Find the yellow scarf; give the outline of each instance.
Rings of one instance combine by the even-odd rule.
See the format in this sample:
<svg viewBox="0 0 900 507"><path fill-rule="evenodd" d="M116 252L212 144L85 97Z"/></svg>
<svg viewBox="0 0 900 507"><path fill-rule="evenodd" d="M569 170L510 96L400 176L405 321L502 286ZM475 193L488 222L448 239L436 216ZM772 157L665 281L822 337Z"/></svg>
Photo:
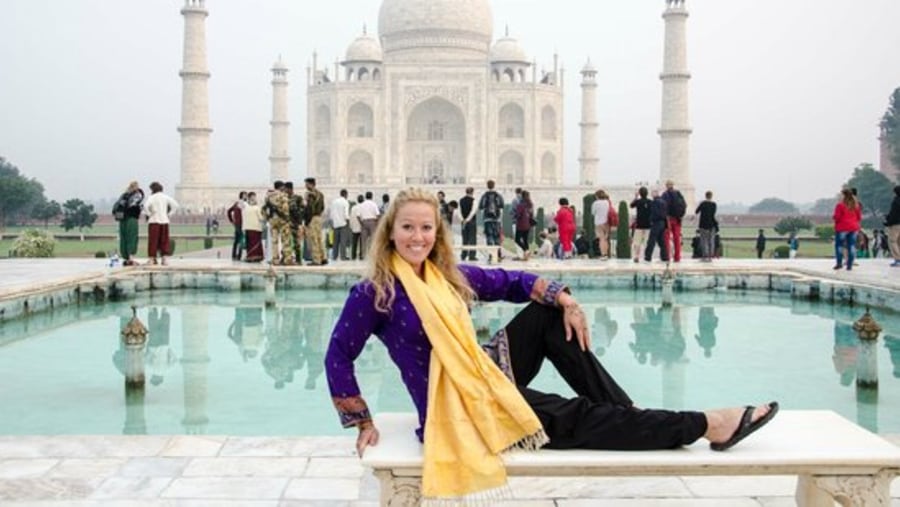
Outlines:
<svg viewBox="0 0 900 507"><path fill-rule="evenodd" d="M424 432L423 503L474 503L502 496L505 491L506 473L499 453L512 448L538 449L548 441L540 422L516 388L482 350L475 339L475 330L466 305L435 265L426 259L424 266L424 281L417 276L411 266L395 253L392 259L393 272L399 278L421 321L432 347L429 376L427 414Z"/></svg>

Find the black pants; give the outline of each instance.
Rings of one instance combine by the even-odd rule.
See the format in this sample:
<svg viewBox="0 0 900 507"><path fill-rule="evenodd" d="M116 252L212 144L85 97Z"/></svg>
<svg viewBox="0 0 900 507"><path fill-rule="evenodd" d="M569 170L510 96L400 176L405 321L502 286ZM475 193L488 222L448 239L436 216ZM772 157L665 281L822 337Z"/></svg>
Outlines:
<svg viewBox="0 0 900 507"><path fill-rule="evenodd" d="M649 450L675 448L692 443L705 434L707 427L705 415L700 412L636 409L628 396L590 351L582 351L573 335L572 341L566 342L561 310L532 302L506 326L511 364L516 384L527 402L536 413L550 439L547 449L566 449ZM527 387L540 370L545 358L550 361L578 396L568 400L556 394L547 394Z"/></svg>
<svg viewBox="0 0 900 507"><path fill-rule="evenodd" d="M656 221L651 224L650 233L644 256L646 261L651 261L653 255L654 247L658 245L660 249L660 259L665 262L669 260L667 245L665 239L666 223L661 221Z"/></svg>
<svg viewBox="0 0 900 507"><path fill-rule="evenodd" d="M525 253L529 252L528 235L529 237L530 230L515 230L515 242L523 251Z"/></svg>
<svg viewBox="0 0 900 507"><path fill-rule="evenodd" d="M477 241L477 223L473 220L462 225L462 245L475 245ZM468 259L474 261L476 260L476 254L475 250L463 250L462 255L462 260L464 261Z"/></svg>

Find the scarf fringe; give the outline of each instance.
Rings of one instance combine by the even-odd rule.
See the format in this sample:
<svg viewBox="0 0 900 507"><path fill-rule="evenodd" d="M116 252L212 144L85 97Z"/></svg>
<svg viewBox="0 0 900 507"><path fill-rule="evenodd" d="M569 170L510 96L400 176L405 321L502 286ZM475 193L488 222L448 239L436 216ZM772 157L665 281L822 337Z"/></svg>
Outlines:
<svg viewBox="0 0 900 507"><path fill-rule="evenodd" d="M542 428L533 434L525 437L503 450L501 454L516 450L529 451L529 452L536 451L548 443L550 440L543 428Z"/></svg>
<svg viewBox="0 0 900 507"><path fill-rule="evenodd" d="M508 484L500 487L469 494L458 497L423 497L420 504L421 507L489 507L500 501L508 500L512 498L512 491Z"/></svg>

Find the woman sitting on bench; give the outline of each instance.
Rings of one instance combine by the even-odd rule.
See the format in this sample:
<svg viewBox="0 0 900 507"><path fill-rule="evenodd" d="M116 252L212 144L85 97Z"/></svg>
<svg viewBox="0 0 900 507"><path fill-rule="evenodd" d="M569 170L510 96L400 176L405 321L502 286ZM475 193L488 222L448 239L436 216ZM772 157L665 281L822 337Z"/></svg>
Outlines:
<svg viewBox="0 0 900 507"><path fill-rule="evenodd" d="M377 444L379 435L355 378L353 365L371 334L380 338L399 370L419 415L418 438L424 442L423 493L427 500L485 500L502 494L507 479L499 454L511 448L642 450L677 448L705 437L715 451L727 449L766 423L777 413L778 403L704 412L638 409L591 352L587 321L576 300L563 285L522 271L487 270L471 265L456 265L449 230L438 214L438 200L422 189L408 189L397 195L375 233L367 278L353 286L332 334L325 361L330 391L344 427L358 427L357 450L361 456L367 446ZM468 305L475 300L529 303L482 348L477 343ZM579 396L569 399L527 387L547 358Z"/></svg>

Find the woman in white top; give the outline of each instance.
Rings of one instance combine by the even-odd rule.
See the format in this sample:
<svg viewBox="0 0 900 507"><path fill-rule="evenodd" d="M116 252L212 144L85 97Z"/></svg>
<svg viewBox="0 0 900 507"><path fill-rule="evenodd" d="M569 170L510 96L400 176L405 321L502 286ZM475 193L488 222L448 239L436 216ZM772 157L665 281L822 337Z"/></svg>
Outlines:
<svg viewBox="0 0 900 507"><path fill-rule="evenodd" d="M148 250L149 264L158 264L157 255L161 257L162 265L167 265L167 256L171 255L171 249L169 233L169 214L173 212L178 208L178 204L174 199L163 193L163 186L157 182L152 182L150 186L151 194L143 204L143 214L148 217Z"/></svg>
<svg viewBox="0 0 900 507"><path fill-rule="evenodd" d="M248 195L248 200L243 213L243 228L246 235L247 244L246 245L247 250L245 260L248 262L261 262L264 258L264 253L262 245L263 215L261 208L257 200L257 194L251 191Z"/></svg>

